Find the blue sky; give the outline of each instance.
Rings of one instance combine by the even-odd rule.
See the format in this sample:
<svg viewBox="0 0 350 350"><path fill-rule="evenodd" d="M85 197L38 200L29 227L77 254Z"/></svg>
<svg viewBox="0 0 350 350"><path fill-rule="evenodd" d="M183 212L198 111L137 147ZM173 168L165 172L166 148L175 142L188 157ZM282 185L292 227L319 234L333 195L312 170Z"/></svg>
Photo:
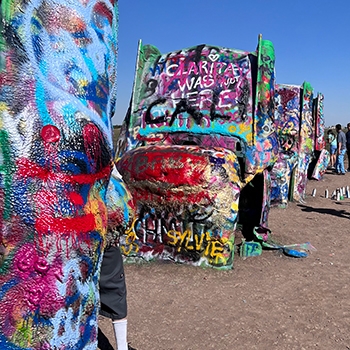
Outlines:
<svg viewBox="0 0 350 350"><path fill-rule="evenodd" d="M301 0L286 1L282 0L253 0L247 1L225 0L179 0L173 1L119 0L119 17L118 90L116 115L113 119L113 124L121 124L125 116L130 100L134 76L138 41L142 39L143 43L155 45L162 53L201 44L207 44L250 51L255 50L260 33L274 44L276 57L276 83L301 85L305 81L311 82L315 93L320 92L324 94L324 110L326 126L350 122L350 6L350 0L320 0L313 2Z"/></svg>

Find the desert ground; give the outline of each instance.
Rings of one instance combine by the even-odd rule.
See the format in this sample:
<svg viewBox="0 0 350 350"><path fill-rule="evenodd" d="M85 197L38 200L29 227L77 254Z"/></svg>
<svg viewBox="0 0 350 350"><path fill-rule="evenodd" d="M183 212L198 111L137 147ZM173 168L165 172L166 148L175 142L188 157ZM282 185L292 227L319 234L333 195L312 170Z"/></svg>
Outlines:
<svg viewBox="0 0 350 350"><path fill-rule="evenodd" d="M350 197L339 201L325 198L325 189L331 194L336 187L350 186L350 173L340 176L327 171L322 181L308 180L305 203L290 203L286 209L271 208L268 227L272 230L274 240L282 244L302 243L309 242L317 249L304 258L287 257L280 251L264 250L262 256L245 258L235 255L234 269L227 271L161 262L125 265L128 293L128 340L136 350L199 350L294 349L298 350L307 349L342 350L350 349L350 267ZM110 320L100 317L100 329L105 337L101 350L116 348ZM316 196L311 195L316 188Z"/></svg>

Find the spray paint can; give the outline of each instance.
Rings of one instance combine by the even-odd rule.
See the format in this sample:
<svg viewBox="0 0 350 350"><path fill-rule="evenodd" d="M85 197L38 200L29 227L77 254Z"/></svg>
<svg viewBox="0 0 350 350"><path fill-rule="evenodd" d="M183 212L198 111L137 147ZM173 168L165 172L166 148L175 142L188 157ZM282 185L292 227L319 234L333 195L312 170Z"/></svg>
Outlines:
<svg viewBox="0 0 350 350"><path fill-rule="evenodd" d="M336 200L339 201L340 199L340 190L338 187L336 190Z"/></svg>
<svg viewBox="0 0 350 350"><path fill-rule="evenodd" d="M315 197L316 193L316 189L313 189L312 194L313 197Z"/></svg>
<svg viewBox="0 0 350 350"><path fill-rule="evenodd" d="M325 191L325 198L329 198L329 192L327 188Z"/></svg>

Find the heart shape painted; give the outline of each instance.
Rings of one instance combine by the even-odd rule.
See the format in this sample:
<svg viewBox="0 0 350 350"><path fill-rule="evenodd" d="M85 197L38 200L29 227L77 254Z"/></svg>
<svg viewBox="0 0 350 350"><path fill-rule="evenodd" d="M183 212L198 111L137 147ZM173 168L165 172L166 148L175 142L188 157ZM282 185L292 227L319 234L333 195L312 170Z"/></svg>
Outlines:
<svg viewBox="0 0 350 350"><path fill-rule="evenodd" d="M213 62L217 61L220 56L218 55L220 54L209 54L208 56L211 61Z"/></svg>

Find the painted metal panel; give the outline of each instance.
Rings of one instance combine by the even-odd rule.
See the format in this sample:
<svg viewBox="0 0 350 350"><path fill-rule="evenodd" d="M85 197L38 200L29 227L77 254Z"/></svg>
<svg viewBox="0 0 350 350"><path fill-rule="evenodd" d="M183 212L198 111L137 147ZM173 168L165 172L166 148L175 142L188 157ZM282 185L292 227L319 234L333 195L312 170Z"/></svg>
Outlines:
<svg viewBox="0 0 350 350"><path fill-rule="evenodd" d="M274 51L272 43L259 37L258 47L255 53L207 45L201 45L164 54L153 46L140 43L139 47L134 85L130 108L124 122L118 142L117 166L129 188L136 205L136 217L134 223L126 236L122 237L122 249L128 261L138 257L149 261L157 258L230 269L233 264L234 231L236 227L239 207L240 190L258 174L262 174L274 163L277 157L278 143L273 120L274 73ZM257 225L267 222L269 203L266 197L269 187L269 176L265 176L261 190L261 200Z"/></svg>
<svg viewBox="0 0 350 350"><path fill-rule="evenodd" d="M99 306L98 277L102 250L107 228L107 209L105 197L113 160L111 118L114 112L116 81L116 43L118 11L116 1L11 0L1 1L0 82L0 209L0 349L97 349L97 322Z"/></svg>

